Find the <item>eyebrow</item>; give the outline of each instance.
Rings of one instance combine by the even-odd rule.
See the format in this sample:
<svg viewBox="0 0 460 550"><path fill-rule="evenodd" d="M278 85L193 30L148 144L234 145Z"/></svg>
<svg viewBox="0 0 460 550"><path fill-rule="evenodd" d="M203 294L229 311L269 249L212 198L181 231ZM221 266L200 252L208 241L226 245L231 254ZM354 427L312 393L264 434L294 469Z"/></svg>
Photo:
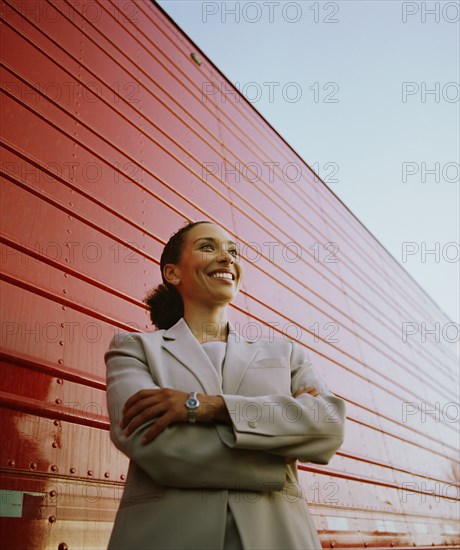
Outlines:
<svg viewBox="0 0 460 550"><path fill-rule="evenodd" d="M211 237L202 237L197 239L194 241L194 245L197 241L202 240L208 240L213 242L216 243L217 241L215 238ZM230 244L236 246L238 245L233 241L230 240L225 242L228 244Z"/></svg>

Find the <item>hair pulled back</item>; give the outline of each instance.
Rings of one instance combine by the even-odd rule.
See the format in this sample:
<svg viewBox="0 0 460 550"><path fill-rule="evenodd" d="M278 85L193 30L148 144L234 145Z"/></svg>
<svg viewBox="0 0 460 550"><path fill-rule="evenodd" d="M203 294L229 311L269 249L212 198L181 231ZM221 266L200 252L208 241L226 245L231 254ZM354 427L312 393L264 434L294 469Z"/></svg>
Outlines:
<svg viewBox="0 0 460 550"><path fill-rule="evenodd" d="M178 322L184 313L183 301L175 286L167 282L164 277L163 269L166 264L177 264L181 258L185 242L185 237L188 231L197 225L204 223L213 223L208 221L200 221L196 222L189 222L170 237L163 250L160 260L160 267L163 283L148 292L143 301L149 307L152 324L158 329L168 329Z"/></svg>

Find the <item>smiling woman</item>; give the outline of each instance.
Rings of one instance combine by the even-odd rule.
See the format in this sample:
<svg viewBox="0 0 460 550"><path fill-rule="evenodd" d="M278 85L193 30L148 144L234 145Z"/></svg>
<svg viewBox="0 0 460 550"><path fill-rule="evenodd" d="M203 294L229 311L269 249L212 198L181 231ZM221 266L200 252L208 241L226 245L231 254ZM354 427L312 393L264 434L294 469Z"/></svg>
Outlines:
<svg viewBox="0 0 460 550"><path fill-rule="evenodd" d="M218 327L223 328L220 322L222 317L226 319L225 310L215 305L219 303L224 307L233 299L240 288L243 272L236 243L230 240L223 230L218 226L206 221L192 222L178 230L170 239L165 247L160 260L160 267L163 283L146 296L145 301L150 309L152 323L159 329L169 328L184 315L184 304L192 310L202 309L207 302L212 316L218 322L208 328ZM194 335L201 339L201 326ZM224 339L220 333L215 339ZM225 281L226 285L221 285L220 281ZM191 311L190 317L195 316ZM216 292L221 295L220 300ZM213 280L212 285L209 280Z"/></svg>
<svg viewBox="0 0 460 550"><path fill-rule="evenodd" d="M185 225L170 238L161 256L160 265L163 282L146 297L156 331L143 334L129 333L115 335L106 354L108 408L111 413L111 439L131 460L126 485L109 544L109 549L256 549L319 549L321 545L308 506L298 483L296 459L327 464L343 442L345 411L344 401L332 394L315 371L308 357L299 345L282 340L247 341L235 331L227 316L227 306L235 297L241 285L243 270L236 245L220 226L204 221ZM116 412L121 406L123 412L121 423Z"/></svg>

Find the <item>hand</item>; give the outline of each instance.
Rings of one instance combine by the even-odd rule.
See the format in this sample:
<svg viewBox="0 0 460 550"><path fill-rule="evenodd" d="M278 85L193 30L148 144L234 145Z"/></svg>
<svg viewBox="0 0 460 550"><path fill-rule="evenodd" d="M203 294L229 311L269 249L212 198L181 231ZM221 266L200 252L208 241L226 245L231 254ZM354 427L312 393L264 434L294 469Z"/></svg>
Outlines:
<svg viewBox="0 0 460 550"><path fill-rule="evenodd" d="M188 421L188 410L185 405L189 395L188 393L168 388L160 388L162 389L141 390L129 398L124 406L121 427L128 438L137 428L149 421L157 420L148 430L142 439L142 443L145 444L152 440L168 426L173 423Z"/></svg>
<svg viewBox="0 0 460 550"><path fill-rule="evenodd" d="M317 397L320 393L320 392L316 386L304 386L300 388L293 394L294 399L303 393L308 393L312 395L313 397Z"/></svg>

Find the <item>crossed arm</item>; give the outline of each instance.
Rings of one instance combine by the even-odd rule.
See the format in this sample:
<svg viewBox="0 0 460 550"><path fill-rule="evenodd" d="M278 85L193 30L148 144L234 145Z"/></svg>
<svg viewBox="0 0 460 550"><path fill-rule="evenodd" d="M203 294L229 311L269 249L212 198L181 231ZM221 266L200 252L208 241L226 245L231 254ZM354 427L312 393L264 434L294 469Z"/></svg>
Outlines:
<svg viewBox="0 0 460 550"><path fill-rule="evenodd" d="M335 399L340 406L343 402L324 389L329 396L320 396L321 382L304 384L315 380L305 363L299 347L294 352L299 355L294 358L293 379L296 388L293 396L284 398L298 405L304 417L294 431L279 415L270 421L275 427L270 434L245 432L245 428L229 412L229 406L241 400L257 400L278 399L282 396L247 398L239 396L213 396L197 394L202 404L197 413L197 425L186 424L189 415L185 405L188 393L170 388L160 388L154 384L147 362L141 341L134 336L123 334L113 338L105 357L107 365L107 397L111 420L111 438L116 446L150 475L160 485L180 487L217 487L225 489L280 490L286 481L285 464L298 458L326 464L342 442L344 409L339 407L339 424L325 426L324 417L314 419L308 408L317 401L319 409L325 405L321 399ZM309 372L308 376L301 375L304 368ZM329 435L330 427L334 427L334 435Z"/></svg>
<svg viewBox="0 0 460 550"><path fill-rule="evenodd" d="M169 388L139 390L128 399L123 408L123 416L121 424L124 434L128 437L138 428L151 420L156 419L155 423L148 429L142 439L142 444L147 444L160 434L164 429L172 424L188 421L188 412L184 404L190 394ZM232 420L223 397L197 393L200 405L196 413L196 422L201 423L223 423L231 426ZM293 395L294 399L304 392L316 397L320 393L316 386L302 386Z"/></svg>

